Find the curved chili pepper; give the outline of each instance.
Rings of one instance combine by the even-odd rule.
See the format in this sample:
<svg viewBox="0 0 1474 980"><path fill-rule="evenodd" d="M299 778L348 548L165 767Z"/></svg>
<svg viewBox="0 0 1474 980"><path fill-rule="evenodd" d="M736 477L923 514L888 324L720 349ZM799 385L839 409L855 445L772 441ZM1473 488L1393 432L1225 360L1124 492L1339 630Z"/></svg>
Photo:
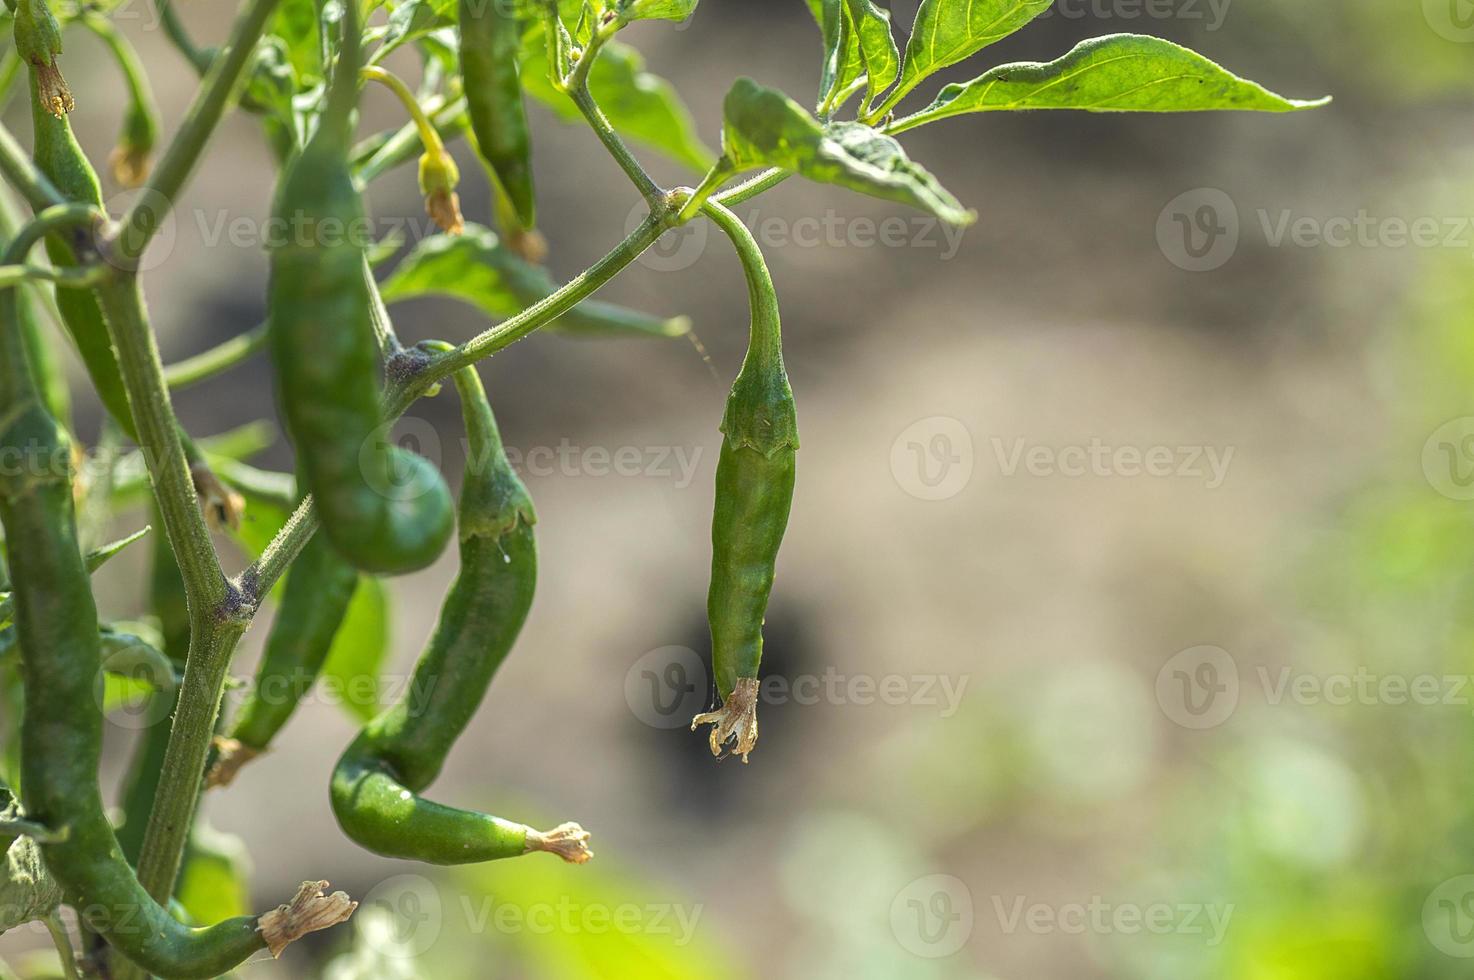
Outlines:
<svg viewBox="0 0 1474 980"><path fill-rule="evenodd" d="M471 449L459 507L461 571L446 598L435 631L414 672L407 696L371 721L340 758L331 781L331 801L340 826L356 843L378 854L439 864L484 862L544 849L578 864L590 858L586 832L571 822L546 833L489 815L433 803L417 795L437 778L448 752L477 711L495 672L513 645L531 606L536 578L535 514L528 493L506 458L494 419L473 367L455 374Z"/></svg>
<svg viewBox="0 0 1474 980"><path fill-rule="evenodd" d="M306 920L328 925L335 906L340 922L352 908L346 896L322 899L316 882L290 906L261 917L237 917L205 929L188 929L150 898L127 863L105 813L98 782L103 714L94 708L95 684L101 666L97 612L76 532L68 437L42 406L22 348L13 289L0 290L0 445L13 458L30 459L33 464L0 471L0 513L12 577L26 706L22 726L22 796L28 818L55 829L65 828L65 837L41 844L45 863L89 928L142 968L168 978L212 977L227 971L261 948L278 946L300 935Z"/></svg>
<svg viewBox="0 0 1474 980"><path fill-rule="evenodd" d="M133 440L138 438L116 354L101 307L92 290L56 289L55 300L65 326L77 348L90 379L106 410ZM102 192L98 177L76 140L66 116L53 114L45 103L45 87L40 71L30 72L31 103L34 134L33 156L38 169L70 200L102 207ZM75 266L78 258L73 243L58 234L48 236L45 245L48 256L58 266Z"/></svg>
<svg viewBox="0 0 1474 980"><path fill-rule="evenodd" d="M522 25L507 0L459 0L460 61L468 112L478 151L491 167L512 204L523 228L532 228L535 222L535 202L531 164L531 146L519 73Z"/></svg>
<svg viewBox="0 0 1474 980"><path fill-rule="evenodd" d="M712 527L713 556L708 605L717 691L723 703L720 710L696 715L691 728L711 723L710 747L719 758L729 740L745 763L757 740L758 671L762 652L762 626L775 575L776 560L788 522L795 482L798 433L793 396L782 358L780 317L773 284L757 245L747 228L728 209L709 201L703 210L730 237L742 261L748 286L751 318L748 351L729 395L721 427L724 437L717 468L715 505Z"/></svg>
<svg viewBox="0 0 1474 980"><path fill-rule="evenodd" d="M288 428L297 449L305 483L314 496L324 532L337 552L360 570L395 575L425 567L443 551L454 528L454 504L443 478L429 461L382 440L378 353L364 273L365 216L348 164L361 57L355 4L349 3L344 21L344 41L325 109L313 136L283 175L274 209L276 226L291 237L272 248L269 294L272 348Z"/></svg>
<svg viewBox="0 0 1474 980"><path fill-rule="evenodd" d="M229 785L242 766L265 751L319 677L358 584L360 574L334 551L324 536L315 536L293 563L286 580L283 595L251 693L234 718L226 737L217 740L219 755L206 780L211 786Z"/></svg>

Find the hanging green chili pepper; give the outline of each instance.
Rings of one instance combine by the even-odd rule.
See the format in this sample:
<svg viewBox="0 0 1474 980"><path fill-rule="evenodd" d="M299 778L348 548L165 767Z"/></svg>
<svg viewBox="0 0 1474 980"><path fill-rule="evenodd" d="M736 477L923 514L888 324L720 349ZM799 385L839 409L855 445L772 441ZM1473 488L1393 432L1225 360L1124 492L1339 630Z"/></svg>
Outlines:
<svg viewBox="0 0 1474 980"><path fill-rule="evenodd" d="M22 798L28 818L54 829L65 828L65 837L41 845L45 863L87 925L138 966L169 978L213 977L230 969L261 948L278 949L311 929L326 927L351 915L353 903L343 894L323 899L319 882L304 886L293 903L258 918L238 917L205 929L186 928L150 898L126 862L105 812L98 784L103 719L93 700L101 662L96 608L76 532L70 467L67 436L42 407L18 328L14 288L0 293L0 450L33 463L0 471L0 512L15 589L16 620L26 704L22 726Z"/></svg>
<svg viewBox="0 0 1474 980"><path fill-rule="evenodd" d="M323 535L315 536L292 564L252 691L233 720L226 737L217 740L218 756L206 780L211 787L229 785L241 767L265 751L317 680L358 584L359 573L336 553Z"/></svg>
<svg viewBox="0 0 1474 980"><path fill-rule="evenodd" d="M757 740L758 670L762 652L762 626L774 579L776 560L789 517L795 481L798 432L792 393L783 361L779 312L773 285L755 240L737 217L721 205L708 202L703 210L731 239L743 264L749 293L751 323L748 351L728 398L721 428L724 438L717 469L715 505L712 528L713 556L708 605L717 691L723 703L720 710L696 715L691 728L711 723L710 747L719 758L729 740L745 763Z"/></svg>
<svg viewBox="0 0 1474 980"><path fill-rule="evenodd" d="M514 10L508 9L515 0L459 0L460 58L468 112L479 153L492 168L513 205L523 228L532 228L535 222L535 204L531 166L531 147L519 74L522 25Z"/></svg>
<svg viewBox="0 0 1474 980"><path fill-rule="evenodd" d="M351 2L344 20L344 40L327 102L315 133L282 177L275 205L276 227L289 230L289 239L272 248L269 297L272 347L288 428L296 445L306 485L314 495L323 529L334 548L356 568L392 575L422 568L434 560L448 543L454 524L454 504L443 478L428 460L388 443L382 438L378 353L364 271L366 217L348 163L360 63L357 15Z"/></svg>
<svg viewBox="0 0 1474 980"><path fill-rule="evenodd" d="M461 570L443 605L436 629L414 672L406 697L371 721L338 761L331 784L331 802L340 825L352 840L374 853L438 864L481 862L547 850L577 864L589 859L588 834L572 822L545 833L492 816L433 803L416 795L435 780L449 751L481 703L494 674L516 640L531 605L536 577L535 516L529 496L507 460L492 413L474 367L456 373L469 442L467 470L459 507Z"/></svg>
<svg viewBox="0 0 1474 980"><path fill-rule="evenodd" d="M34 10L34 18L17 17L15 27L16 48L38 52L27 57L32 69L29 74L34 136L34 159L38 169L70 200L102 207L101 187L96 174L74 136L65 114L57 111L60 97L40 52L48 50L49 24L56 23L42 0L21 0L16 10ZM56 304L104 407L136 442L137 435L116 355L101 308L92 290L57 289ZM47 254L56 265L76 266L78 257L72 243L61 235L50 235L46 243Z"/></svg>

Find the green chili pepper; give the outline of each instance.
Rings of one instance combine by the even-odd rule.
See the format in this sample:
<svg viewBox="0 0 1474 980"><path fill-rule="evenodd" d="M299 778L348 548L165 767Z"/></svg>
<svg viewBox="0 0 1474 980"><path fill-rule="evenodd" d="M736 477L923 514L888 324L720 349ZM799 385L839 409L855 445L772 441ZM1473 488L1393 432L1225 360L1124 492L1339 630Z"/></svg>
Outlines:
<svg viewBox="0 0 1474 980"><path fill-rule="evenodd" d="M56 289L55 300L65 326L77 348L94 387L106 410L135 442L137 434L120 369L103 312L92 290ZM66 116L54 114L47 103L46 84L40 70L33 70L30 74L35 163L40 171L70 200L102 207L102 191L96 174L76 140ZM53 234L46 241L47 254L56 265L76 266L78 257L73 243ZM17 44L20 37L20 26L17 22Z"/></svg>
<svg viewBox="0 0 1474 980"><path fill-rule="evenodd" d="M773 285L757 245L744 225L728 209L709 201L703 210L731 239L745 268L751 317L748 351L728 398L721 429L724 434L716 475L716 495L712 529L713 555L708 607L717 691L723 703L720 710L696 715L691 728L711 723L710 746L719 758L727 741L735 740L734 752L746 760L758 737L756 711L763 622L774 579L776 560L789 517L795 481L798 432L792 392L783 362L779 311Z"/></svg>
<svg viewBox="0 0 1474 980"><path fill-rule="evenodd" d="M512 0L459 0L460 58L468 112L479 153L491 167L513 205L523 228L532 228L535 222L535 204L531 166L531 146L519 73L522 24L514 11L507 9Z"/></svg>
<svg viewBox="0 0 1474 980"><path fill-rule="evenodd" d="M443 605L436 629L414 672L407 696L371 721L338 761L331 784L331 799L339 824L356 843L378 854L439 864L483 862L544 849L578 864L588 859L587 834L576 824L565 824L546 834L493 816L432 803L416 795L435 780L449 751L481 703L494 674L516 640L531 605L536 579L535 515L528 494L506 458L492 413L473 367L455 375L471 448L459 508L461 570Z"/></svg>
<svg viewBox="0 0 1474 980"><path fill-rule="evenodd" d="M344 41L325 110L314 135L283 175L273 212L292 238L272 248L269 298L272 348L288 427L295 443L306 485L314 495L323 529L334 548L356 568L392 575L422 568L434 560L448 543L454 524L454 506L448 487L431 462L382 440L377 344L364 274L365 216L347 164L360 63L357 15L351 2L344 20Z"/></svg>
<svg viewBox="0 0 1474 980"><path fill-rule="evenodd" d="M148 896L127 863L105 813L98 783L103 714L96 708L94 683L102 666L95 604L76 533L70 467L55 461L70 460L68 437L42 407L21 346L13 288L0 294L0 449L32 459L36 465L8 468L0 475L0 510L15 587L16 622L27 702L22 725L22 797L28 818L55 829L66 828L66 838L41 845L45 863L85 922L138 966L168 978L212 977L232 968L257 950L281 942L302 927L301 915L280 911L258 918L238 917L205 929L187 929Z"/></svg>
<svg viewBox="0 0 1474 980"><path fill-rule="evenodd" d="M295 560L286 579L282 601L270 633L252 691L234 719L226 737L218 740L219 755L206 780L212 786L228 786L242 766L268 749L273 738L283 728L320 673L358 584L359 573L336 553L323 536L315 536Z"/></svg>

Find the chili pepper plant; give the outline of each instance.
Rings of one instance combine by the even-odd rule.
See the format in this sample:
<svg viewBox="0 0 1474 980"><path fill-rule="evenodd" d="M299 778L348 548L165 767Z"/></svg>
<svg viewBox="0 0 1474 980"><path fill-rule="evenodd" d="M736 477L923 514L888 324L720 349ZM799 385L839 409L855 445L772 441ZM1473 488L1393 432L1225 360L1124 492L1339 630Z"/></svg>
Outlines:
<svg viewBox="0 0 1474 980"><path fill-rule="evenodd" d="M925 95L931 77L1029 24L1050 0L922 0L908 37L873 0L808 0L819 38L818 93L801 100L747 78L734 79L722 105L720 152L708 150L680 96L619 35L630 23L699 17L693 0L244 0L227 38L208 47L193 40L167 1L158 10L168 38L201 82L185 116L161 126L144 64L112 19L122 4L6 0L9 46L0 62L0 86L27 92L31 132L0 131L0 235L0 506L5 574L1 602L0 931L32 919L47 922L69 975L211 977L351 916L354 900L315 879L265 913L197 923L179 897L182 867L210 848L195 819L202 792L226 793L242 765L280 765L264 754L319 675L356 592L427 567L456 540L460 567L406 696L366 722L324 786L343 834L377 854L444 865L544 853L575 863L590 859L589 834L574 822L545 830L423 798L527 619L538 571L533 502L506 455L476 364L540 329L590 336L680 336L690 324L589 299L671 228L708 220L731 241L749 287L748 351L725 404L714 493L709 601L716 705L691 723L708 726L711 752L749 758L758 741L757 692L763 621L795 492L799 438L794 396L784 367L778 298L757 242L730 209L791 178L834 184L963 226L976 219L896 138L949 117L1018 110L1291 112L1322 104L1284 98L1164 39L1122 34L1088 40L1050 62L1002 65ZM292 236L269 244L268 322L182 363L162 364L145 301L145 256L228 111L254 115L279 166L272 214ZM588 163L623 170L647 214L586 271L561 285L546 271L528 101L586 125L606 152ZM264 472L241 460L257 443L248 435L196 439L172 398L261 353L270 353L296 472ZM82 31L100 37L124 79L128 102L104 181L75 139L67 113L91 94L68 87L64 46ZM393 421L443 388L459 397L472 462L457 501L434 464L392 442ZM404 251L365 233L364 192L386 172L414 162L435 233ZM465 298L498 321L464 343L400 343L387 303L434 292ZM89 576L146 532L151 541L150 607L133 624L100 621ZM142 731L121 797L110 801L98 783L104 711L126 692L164 721ZM279 605L256 679L238 710L221 717L235 648L269 600ZM94 446L81 443L57 353L73 347L108 418ZM464 140L492 189L490 215L462 216L449 142ZM364 133L357 107L368 85L385 85L403 107L403 125ZM691 168L690 186L659 187L640 161L649 152ZM234 534L245 514L291 513L264 543ZM154 517L121 541L100 540L141 495ZM103 211L107 185L138 189L120 214ZM217 546L246 548L244 572L227 576ZM418 73L406 78L385 66L392 53ZM76 910L75 933L57 915L63 904Z"/></svg>

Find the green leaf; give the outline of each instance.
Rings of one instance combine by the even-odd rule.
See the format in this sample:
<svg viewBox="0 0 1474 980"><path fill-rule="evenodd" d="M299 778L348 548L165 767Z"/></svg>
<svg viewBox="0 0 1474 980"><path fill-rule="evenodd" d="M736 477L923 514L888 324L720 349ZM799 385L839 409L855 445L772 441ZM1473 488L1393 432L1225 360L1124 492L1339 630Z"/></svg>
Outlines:
<svg viewBox="0 0 1474 980"><path fill-rule="evenodd" d="M680 22L688 19L697 7L698 0L619 0L617 10L619 19L624 22L647 19L660 19Z"/></svg>
<svg viewBox="0 0 1474 980"><path fill-rule="evenodd" d="M965 208L921 166L909 160L898 142L875 129L856 123L839 123L823 128L806 110L781 93L742 77L734 85L724 101L724 153L739 171L768 165L788 170L815 181L839 185L879 198L910 204L955 225L970 225L977 216Z"/></svg>
<svg viewBox="0 0 1474 980"><path fill-rule="evenodd" d="M1121 34L1087 40L1054 62L1002 65L967 83L947 85L930 106L897 122L896 131L958 114L995 110L1072 109L1098 112L1117 111L1164 112L1216 110L1295 111L1324 105L1329 99L1306 101L1287 99L1236 76L1201 55L1166 40L1139 35Z"/></svg>
<svg viewBox="0 0 1474 980"><path fill-rule="evenodd" d="M983 48L1012 34L1049 8L1054 0L923 0L918 10L907 47L899 84L875 115L882 116L929 75L971 56Z"/></svg>
<svg viewBox="0 0 1474 980"><path fill-rule="evenodd" d="M426 295L448 296L476 306L490 318L510 317L554 292L559 287L547 271L526 261L502 245L495 231L469 223L461 236L435 236L421 241L380 288L386 304ZM594 336L613 335L678 336L689 332L689 321L683 317L665 319L593 300L585 300L544 328L562 333Z"/></svg>
<svg viewBox="0 0 1474 980"><path fill-rule="evenodd" d="M249 891L250 862L244 842L237 836L220 831L203 822L198 822L191 832L175 896L194 924L208 926L232 917L249 914L252 908Z"/></svg>
<svg viewBox="0 0 1474 980"><path fill-rule="evenodd" d="M644 59L636 49L617 41L606 42L590 71L589 88L612 125L622 136L645 145L701 173L707 172L716 156L701 140L692 116L669 81L644 70ZM546 46L538 32L531 32L524 41L522 82L526 93L551 108L564 121L582 124L583 117L568 95L549 84Z"/></svg>
<svg viewBox="0 0 1474 980"><path fill-rule="evenodd" d="M442 9L445 5L427 0L404 0L390 13L380 47L375 56L377 60L399 47L434 31L455 25L455 12L453 4L448 13Z"/></svg>
<svg viewBox="0 0 1474 980"><path fill-rule="evenodd" d="M845 0L807 0L812 15L820 27L823 50L823 58L817 106L819 111L826 114L845 103L864 83L865 66L860 54L857 36L852 28Z"/></svg>
<svg viewBox="0 0 1474 980"><path fill-rule="evenodd" d="M294 71L299 88L306 88L324 78L319 13L319 4L313 0L280 0L266 33L280 39L284 46L288 62Z"/></svg>
<svg viewBox="0 0 1474 980"><path fill-rule="evenodd" d="M870 104L897 79L900 68L900 53L891 29L890 12L869 0L846 0L850 23L857 40L856 47L864 67L867 83L866 106Z"/></svg>
<svg viewBox="0 0 1474 980"><path fill-rule="evenodd" d="M380 579L362 576L321 671L319 683L329 685L333 696L350 716L361 722L368 722L380 712L381 674L389 647L389 601L386 587Z"/></svg>

